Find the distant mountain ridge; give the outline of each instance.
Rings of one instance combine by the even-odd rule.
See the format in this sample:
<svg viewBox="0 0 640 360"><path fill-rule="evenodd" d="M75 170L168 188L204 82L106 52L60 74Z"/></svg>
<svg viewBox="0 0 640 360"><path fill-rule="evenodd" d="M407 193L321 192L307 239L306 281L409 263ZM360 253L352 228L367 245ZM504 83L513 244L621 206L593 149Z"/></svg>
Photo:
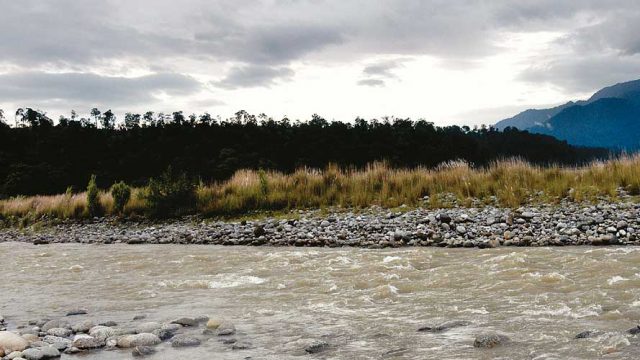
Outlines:
<svg viewBox="0 0 640 360"><path fill-rule="evenodd" d="M498 129L503 130L508 127L514 127L523 130L550 135L574 145L601 147L632 150L640 149L640 80L634 80L603 88L595 93L586 101L569 102L562 105L547 109L530 109L522 112L510 118L500 121L495 125Z"/></svg>

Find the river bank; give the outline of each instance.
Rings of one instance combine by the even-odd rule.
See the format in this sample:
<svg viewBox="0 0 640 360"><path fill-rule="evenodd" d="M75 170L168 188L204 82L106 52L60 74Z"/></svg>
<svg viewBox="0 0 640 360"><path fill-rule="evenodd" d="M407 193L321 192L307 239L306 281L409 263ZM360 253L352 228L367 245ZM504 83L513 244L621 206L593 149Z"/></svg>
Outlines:
<svg viewBox="0 0 640 360"><path fill-rule="evenodd" d="M496 207L434 209L420 208L398 208L393 211L377 207L356 211L298 211L279 216L248 220L218 221L193 217L159 223L119 221L114 218L97 218L91 221L69 221L56 224L23 229L11 228L0 229L0 242L23 242L37 244L66 243L110 244L115 243L138 244L211 244L215 245L349 247L377 248L415 246L460 247L491 248L501 246L629 245L640 245L640 205L630 200L618 202L601 202L597 204L587 204L564 201L558 205L531 206L516 209Z"/></svg>

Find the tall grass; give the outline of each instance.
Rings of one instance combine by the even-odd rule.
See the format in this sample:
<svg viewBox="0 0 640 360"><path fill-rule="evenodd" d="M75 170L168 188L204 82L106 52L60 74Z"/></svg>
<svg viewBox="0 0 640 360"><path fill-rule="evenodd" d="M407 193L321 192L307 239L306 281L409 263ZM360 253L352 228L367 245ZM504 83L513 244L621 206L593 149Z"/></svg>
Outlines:
<svg viewBox="0 0 640 360"><path fill-rule="evenodd" d="M636 155L596 162L581 167L535 166L518 159L498 161L485 168L474 168L460 161L443 164L436 168L395 169L382 162L370 164L365 169L343 168L332 165L323 170L303 168L289 174L270 171L239 170L227 181L196 187L197 204L194 212L208 216L240 215L255 211L285 210L305 208L323 208L330 207L361 208L375 205L390 208L404 204L437 207L450 206L447 199L453 197L462 205L492 204L509 207L515 207L530 203L555 203L563 199L578 201L594 201L601 198L616 200L617 188L623 188L633 195L640 195L640 156ZM0 216L7 218L29 216L33 218L50 217L63 219L88 217L86 194L66 194L51 196L17 197L0 201ZM134 189L131 199L124 208L124 215L145 214L149 206L139 194L143 189ZM99 194L100 204L107 215L115 213L112 196L102 190ZM428 203L422 199L429 195Z"/></svg>

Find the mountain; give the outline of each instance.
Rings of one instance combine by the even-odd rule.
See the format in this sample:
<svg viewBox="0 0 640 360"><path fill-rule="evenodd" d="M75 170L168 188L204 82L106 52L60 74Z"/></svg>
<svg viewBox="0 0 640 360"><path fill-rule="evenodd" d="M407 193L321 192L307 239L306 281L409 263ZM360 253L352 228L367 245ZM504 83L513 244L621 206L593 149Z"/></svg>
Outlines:
<svg viewBox="0 0 640 360"><path fill-rule="evenodd" d="M603 88L595 93L586 101L569 102L559 106L547 109L530 109L497 123L496 127L501 130L507 127L513 127L532 132L550 135L574 145L604 147L614 149L624 149L631 150L640 149L640 80L635 80Z"/></svg>
<svg viewBox="0 0 640 360"><path fill-rule="evenodd" d="M535 126L539 126L545 124L549 119L565 109L574 105L574 102L569 102L559 106L547 109L528 109L510 118L500 121L495 125L499 130L503 130L507 127L514 127L520 129L528 129Z"/></svg>

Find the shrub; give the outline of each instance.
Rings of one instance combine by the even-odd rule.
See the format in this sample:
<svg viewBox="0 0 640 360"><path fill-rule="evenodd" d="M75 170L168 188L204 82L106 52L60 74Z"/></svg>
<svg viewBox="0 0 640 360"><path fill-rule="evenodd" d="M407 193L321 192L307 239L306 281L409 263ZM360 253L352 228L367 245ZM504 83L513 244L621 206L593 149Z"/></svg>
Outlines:
<svg viewBox="0 0 640 360"><path fill-rule="evenodd" d="M141 197L146 201L148 210L150 216L160 218L183 215L191 212L195 209L196 199L195 184L187 178L186 174L176 175L170 166L160 177L150 179L147 188L141 193Z"/></svg>
<svg viewBox="0 0 640 360"><path fill-rule="evenodd" d="M129 201L131 197L131 188L125 183L121 181L112 185L111 190L111 194L113 198L114 202L114 208L117 213L122 214L125 206Z"/></svg>
<svg viewBox="0 0 640 360"><path fill-rule="evenodd" d="M87 209L90 216L95 216L100 214L101 210L99 199L99 191L96 182L96 176L92 174L87 187Z"/></svg>

